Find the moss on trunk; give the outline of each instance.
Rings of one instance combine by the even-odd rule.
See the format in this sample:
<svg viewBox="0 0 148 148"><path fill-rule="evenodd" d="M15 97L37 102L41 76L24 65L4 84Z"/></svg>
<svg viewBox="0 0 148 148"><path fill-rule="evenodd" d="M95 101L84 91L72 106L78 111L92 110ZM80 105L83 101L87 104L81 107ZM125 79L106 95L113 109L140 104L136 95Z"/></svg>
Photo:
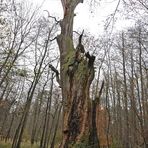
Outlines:
<svg viewBox="0 0 148 148"><path fill-rule="evenodd" d="M63 19L60 23L61 27L61 34L57 37L57 41L59 46L60 52L60 58L61 70L60 68L61 83L63 102L63 114L64 112L63 123L64 127L63 128L63 138L62 143L60 147L63 148L77 147L81 148L82 147L86 148L89 143L91 143L89 138L92 126L91 123L91 105L89 95L89 91L91 83L94 77L94 66L93 66L95 58L94 56L90 56L89 53L85 56L81 57L81 53L75 51L79 49L74 49L73 42L72 33L73 35L73 23L74 11L76 7L79 3L84 2L81 0L67 0L65 5L66 7L66 14L65 14ZM79 45L84 48L82 44L81 43L82 35L80 39L79 37ZM80 57L79 59L76 58Z"/></svg>

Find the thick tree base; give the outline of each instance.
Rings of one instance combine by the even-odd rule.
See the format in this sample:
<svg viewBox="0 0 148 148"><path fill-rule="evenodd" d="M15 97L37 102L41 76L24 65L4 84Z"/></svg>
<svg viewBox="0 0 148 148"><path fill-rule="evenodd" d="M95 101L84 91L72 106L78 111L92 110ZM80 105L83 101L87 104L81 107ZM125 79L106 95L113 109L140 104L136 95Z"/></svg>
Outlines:
<svg viewBox="0 0 148 148"><path fill-rule="evenodd" d="M74 144L70 144L66 147L69 148L99 148L99 147L98 143L96 143L92 145L91 142L91 140L90 142L88 137L85 137L85 138L78 142Z"/></svg>

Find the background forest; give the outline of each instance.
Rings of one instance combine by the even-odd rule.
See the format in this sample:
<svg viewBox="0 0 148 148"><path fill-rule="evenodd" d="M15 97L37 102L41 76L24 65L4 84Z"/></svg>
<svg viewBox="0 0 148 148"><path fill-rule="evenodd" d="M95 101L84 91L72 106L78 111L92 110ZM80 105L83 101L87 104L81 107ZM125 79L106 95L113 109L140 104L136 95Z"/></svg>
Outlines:
<svg viewBox="0 0 148 148"><path fill-rule="evenodd" d="M61 90L59 83L60 55L56 39L57 36L60 32L60 20L55 17L48 14L41 15L42 9L39 7L33 8L29 3L12 0L1 0L0 5L0 148L17 148L16 143L20 140L22 148L48 148L58 147L62 141L63 123L63 102ZM98 104L96 122L100 148L148 148L148 22L148 0L119 0L119 4L123 6L121 11L117 5L115 12L106 19L104 26L104 33L98 35L94 35L84 30L82 42L85 48L85 52L88 52L96 57L94 65L95 69L95 75L90 88L90 99L93 100L98 97ZM119 18L119 15L133 22L130 26L120 31L116 31L115 25ZM79 36L83 30L77 30L73 32L74 46L77 45ZM96 5L95 1L91 1L91 5Z"/></svg>

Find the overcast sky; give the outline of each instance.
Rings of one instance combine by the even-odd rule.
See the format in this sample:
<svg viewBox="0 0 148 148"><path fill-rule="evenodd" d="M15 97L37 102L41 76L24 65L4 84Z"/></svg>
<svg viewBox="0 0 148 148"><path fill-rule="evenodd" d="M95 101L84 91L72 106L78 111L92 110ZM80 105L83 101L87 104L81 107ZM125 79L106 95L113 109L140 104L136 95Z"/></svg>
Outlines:
<svg viewBox="0 0 148 148"><path fill-rule="evenodd" d="M118 3L118 0L104 0L99 2L100 4L96 6L93 10L93 12L92 13L91 8L88 3L89 0L84 0L84 2L83 4L79 4L75 11L76 15L74 22L74 30L80 29L84 29L89 31L93 34L98 34L101 32L103 32L103 28L105 21L110 14L114 12ZM61 2L61 0L28 0L30 1L36 5L36 4L40 5L43 2L42 10L48 10L51 16L52 15L57 17L60 19L62 19L63 13ZM120 17L120 21L117 24L115 28L117 30L121 30L121 28L124 28L130 24L131 23L123 18L121 19Z"/></svg>

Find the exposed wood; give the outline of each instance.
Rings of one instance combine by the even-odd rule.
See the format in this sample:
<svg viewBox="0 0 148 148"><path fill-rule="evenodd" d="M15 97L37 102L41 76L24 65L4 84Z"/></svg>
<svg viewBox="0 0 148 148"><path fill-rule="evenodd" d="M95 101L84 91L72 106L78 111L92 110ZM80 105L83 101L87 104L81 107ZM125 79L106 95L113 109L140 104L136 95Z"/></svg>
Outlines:
<svg viewBox="0 0 148 148"><path fill-rule="evenodd" d="M95 56L88 56L80 58L80 54L85 52L84 47L82 44L83 31L81 35L80 34L78 45L76 49L74 49L73 42L73 29L74 11L76 7L78 4L84 2L81 0L66 0L64 4L65 8L64 17L62 21L60 22L61 30L61 34L57 36L57 41L59 46L60 54L60 63L61 67L60 72L61 82L62 94L64 105L64 110L63 108L64 116L63 139L62 143L60 147L65 148L80 144L81 143L85 145L85 146L90 144L91 143L89 138L90 128L92 128L90 124L91 120L91 108L89 95L89 91L91 83L94 77L94 64Z"/></svg>

